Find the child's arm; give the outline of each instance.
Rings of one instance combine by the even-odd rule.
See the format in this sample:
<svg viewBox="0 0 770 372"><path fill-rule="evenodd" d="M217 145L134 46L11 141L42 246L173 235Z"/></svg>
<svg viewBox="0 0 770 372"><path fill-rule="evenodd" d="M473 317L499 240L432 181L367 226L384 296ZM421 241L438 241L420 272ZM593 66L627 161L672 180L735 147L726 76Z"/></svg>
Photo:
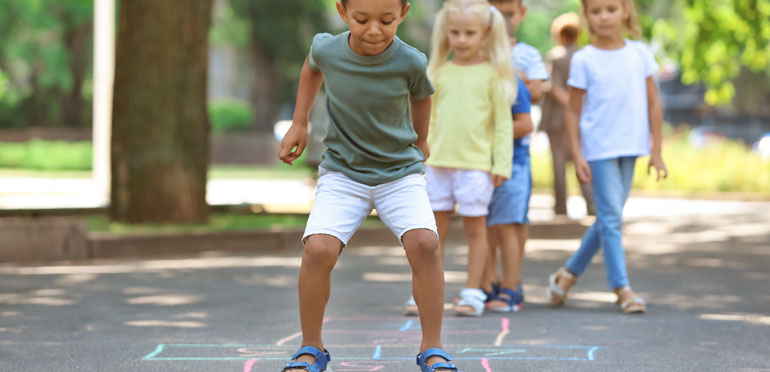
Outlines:
<svg viewBox="0 0 770 372"><path fill-rule="evenodd" d="M513 131L515 139L521 138L529 134L533 131L533 125L530 113L519 113L513 115Z"/></svg>
<svg viewBox="0 0 770 372"><path fill-rule="evenodd" d="M280 160L290 165L302 154L307 143L309 112L312 105L324 79L322 72L311 69L308 62L308 57L305 61L300 74L296 105L293 117L293 123L281 142L278 156Z"/></svg>
<svg viewBox="0 0 770 372"><path fill-rule="evenodd" d="M527 80L525 76L523 79L527 87L530 92L531 98L531 103L538 103L542 99L543 95L543 90L542 88L543 80Z"/></svg>
<svg viewBox="0 0 770 372"><path fill-rule="evenodd" d="M586 91L573 87L569 87L569 100L565 112L565 125L568 136L573 159L575 165L577 177L580 182L585 184L591 182L591 171L589 166L583 157L580 147L579 121L582 110L583 101Z"/></svg>
<svg viewBox="0 0 770 372"><path fill-rule="evenodd" d="M662 178L667 178L668 171L662 157L662 130L663 114L661 104L659 99L656 85L652 76L646 78L649 122L650 130L652 137L652 149L647 171L650 175L650 169L655 166L656 172L656 180L660 180L662 173Z"/></svg>
<svg viewBox="0 0 770 372"><path fill-rule="evenodd" d="M412 124L418 138L415 144L423 153L424 157L423 161L427 160L430 156L430 152L427 140L428 136L431 113L431 97L429 96L419 99L410 95L411 111Z"/></svg>

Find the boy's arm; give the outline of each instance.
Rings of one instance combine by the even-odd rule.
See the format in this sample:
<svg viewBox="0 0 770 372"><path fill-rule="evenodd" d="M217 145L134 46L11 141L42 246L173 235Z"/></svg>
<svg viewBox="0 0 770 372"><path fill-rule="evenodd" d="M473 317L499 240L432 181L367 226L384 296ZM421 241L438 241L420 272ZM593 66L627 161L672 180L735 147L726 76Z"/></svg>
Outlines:
<svg viewBox="0 0 770 372"><path fill-rule="evenodd" d="M288 164L292 165L295 160L299 158L307 144L309 112L324 79L322 72L311 69L307 57L304 63L300 75L296 102L292 125L284 137L281 143L278 156L280 160Z"/></svg>
<svg viewBox="0 0 770 372"><path fill-rule="evenodd" d="M530 92L531 98L531 103L538 103L542 99L543 95L543 90L542 86L543 84L543 80L527 80L525 76L522 80L524 80L525 84Z"/></svg>
<svg viewBox="0 0 770 372"><path fill-rule="evenodd" d="M428 159L430 155L430 152L427 140L431 115L431 97L427 96L420 99L410 95L411 115L413 127L418 137L415 145L424 153L424 161Z"/></svg>
<svg viewBox="0 0 770 372"><path fill-rule="evenodd" d="M656 169L656 180L663 178L667 178L668 172L662 157L662 128L663 116L662 107L660 102L656 85L652 76L646 78L649 123L652 140L652 148L650 160L648 166L648 175L650 172L650 168L654 166Z"/></svg>
<svg viewBox="0 0 770 372"><path fill-rule="evenodd" d="M586 91L575 87L569 87L569 100L565 112L565 125L568 136L570 147L578 178L581 183L587 183L591 181L591 173L590 168L582 155L580 144L579 121L582 110L583 101Z"/></svg>
<svg viewBox="0 0 770 372"><path fill-rule="evenodd" d="M533 131L533 124L531 118L531 114L527 112L528 113L518 113L513 115L513 131L515 139L521 138L529 134Z"/></svg>

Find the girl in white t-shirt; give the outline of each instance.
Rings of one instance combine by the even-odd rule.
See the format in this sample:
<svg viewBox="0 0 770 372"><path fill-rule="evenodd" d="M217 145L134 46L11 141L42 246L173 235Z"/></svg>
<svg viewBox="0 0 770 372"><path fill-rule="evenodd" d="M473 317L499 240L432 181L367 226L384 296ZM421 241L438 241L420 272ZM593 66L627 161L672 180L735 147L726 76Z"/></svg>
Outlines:
<svg viewBox="0 0 770 372"><path fill-rule="evenodd" d="M580 248L562 267L549 277L548 295L555 306L563 305L567 297L567 293L601 247L603 251L609 286L616 294L618 308L625 313L640 313L646 311L644 300L635 294L629 284L621 235L622 211L630 190L637 157L649 155L648 172L654 167L658 179L667 177L667 170L661 155L662 135L662 111L655 83L652 76L658 69L657 63L643 43L623 38L626 31L637 37L641 34L634 0L581 0L592 38L591 44L576 53L572 59L568 84L570 88L568 105L565 119L577 175L580 183L592 183L597 216L596 222L584 234ZM650 146L650 134L652 138L652 150Z"/></svg>

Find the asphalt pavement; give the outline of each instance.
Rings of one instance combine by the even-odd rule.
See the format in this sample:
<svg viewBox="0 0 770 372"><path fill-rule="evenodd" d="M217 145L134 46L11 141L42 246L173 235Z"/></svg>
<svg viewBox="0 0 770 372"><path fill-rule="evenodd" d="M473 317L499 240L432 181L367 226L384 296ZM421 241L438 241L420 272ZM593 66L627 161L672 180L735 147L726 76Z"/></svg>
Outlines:
<svg viewBox="0 0 770 372"><path fill-rule="evenodd" d="M551 309L544 294L548 274L560 266L578 246L579 239L537 239L529 242L524 274L526 302L522 311L514 314L488 314L474 319L453 317L449 304L464 284L465 244L461 241L450 241L446 262L447 294L443 341L463 372L547 371L770 371L770 203L698 202L637 199L629 203L624 237L632 286L647 300L649 312L643 315L621 315L607 286L601 257L597 257L572 292L565 308ZM279 371L300 343L296 288L300 254L299 243L296 250L241 257L218 251L168 259L97 261L41 266L0 265L0 371ZM325 315L324 340L333 358L328 372L417 371L414 360L419 344L419 320L400 315L400 307L409 295L411 272L400 246L368 246L360 244L346 248L333 274L331 299Z"/></svg>

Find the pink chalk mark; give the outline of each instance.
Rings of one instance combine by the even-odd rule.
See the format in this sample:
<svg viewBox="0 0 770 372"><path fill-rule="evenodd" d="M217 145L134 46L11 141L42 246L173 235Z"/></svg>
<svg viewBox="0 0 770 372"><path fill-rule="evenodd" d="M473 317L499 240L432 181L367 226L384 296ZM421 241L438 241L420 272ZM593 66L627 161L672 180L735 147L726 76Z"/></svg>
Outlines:
<svg viewBox="0 0 770 372"><path fill-rule="evenodd" d="M501 318L501 327L503 332L509 332L509 322L510 322L509 318L505 317L503 318Z"/></svg>
<svg viewBox="0 0 770 372"><path fill-rule="evenodd" d="M482 358L481 360L481 364L482 366L485 370L485 372L492 372L492 370L489 365L489 362L487 358Z"/></svg>
<svg viewBox="0 0 770 372"><path fill-rule="evenodd" d="M332 320L334 318L330 317L325 317L323 320L323 324L324 324Z"/></svg>
<svg viewBox="0 0 770 372"><path fill-rule="evenodd" d="M251 359L247 360L244 366L244 372L251 372L252 366L259 360L257 359Z"/></svg>

